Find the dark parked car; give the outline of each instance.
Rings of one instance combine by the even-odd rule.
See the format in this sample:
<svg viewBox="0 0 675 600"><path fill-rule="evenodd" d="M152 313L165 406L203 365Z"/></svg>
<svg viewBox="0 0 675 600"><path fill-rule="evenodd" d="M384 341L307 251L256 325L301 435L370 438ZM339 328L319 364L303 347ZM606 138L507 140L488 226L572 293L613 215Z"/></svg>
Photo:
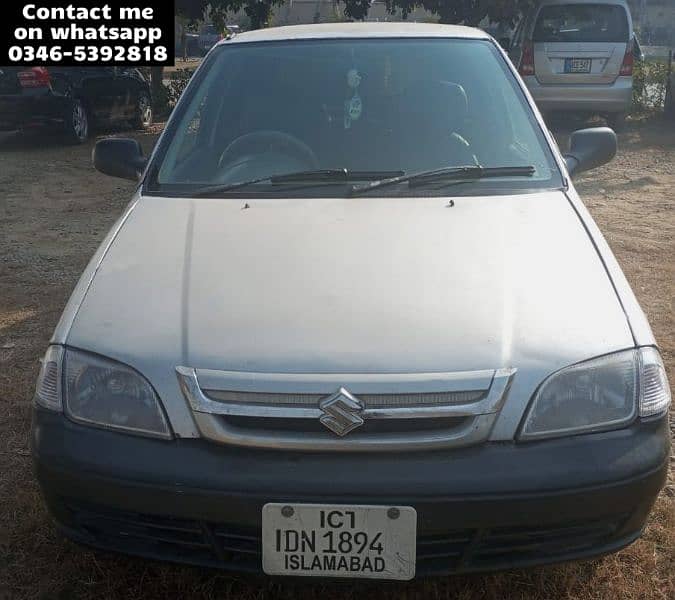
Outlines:
<svg viewBox="0 0 675 600"><path fill-rule="evenodd" d="M121 122L129 122L136 128L143 129L151 125L153 116L149 84L138 69L111 67L60 67L56 68L32 67L0 67L0 131L16 130L39 126L53 126L63 131L67 140L73 143L82 143L87 139L93 125L105 125Z"/></svg>

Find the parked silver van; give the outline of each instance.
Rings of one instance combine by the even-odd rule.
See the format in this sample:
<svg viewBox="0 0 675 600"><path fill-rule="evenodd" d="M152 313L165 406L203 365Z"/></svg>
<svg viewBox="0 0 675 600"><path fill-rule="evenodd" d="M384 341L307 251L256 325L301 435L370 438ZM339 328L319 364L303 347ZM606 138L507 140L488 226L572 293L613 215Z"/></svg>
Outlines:
<svg viewBox="0 0 675 600"><path fill-rule="evenodd" d="M521 23L515 32L509 54L542 112L557 111L591 112L606 116L613 127L621 127L632 100L634 54L633 50L634 36L631 13L625 0L593 0L587 3L576 0L543 0Z"/></svg>

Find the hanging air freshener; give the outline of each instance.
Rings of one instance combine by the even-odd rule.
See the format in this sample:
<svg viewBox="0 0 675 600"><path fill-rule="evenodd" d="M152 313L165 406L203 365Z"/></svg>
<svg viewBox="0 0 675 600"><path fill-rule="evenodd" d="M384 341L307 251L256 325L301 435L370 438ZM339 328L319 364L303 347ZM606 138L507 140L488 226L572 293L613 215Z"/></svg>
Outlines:
<svg viewBox="0 0 675 600"><path fill-rule="evenodd" d="M363 104L358 91L361 81L361 77L357 69L350 69L347 74L347 83L349 88L353 90L353 94L351 98L345 101L344 122L345 129L350 129L353 121L357 121L361 116L363 109Z"/></svg>

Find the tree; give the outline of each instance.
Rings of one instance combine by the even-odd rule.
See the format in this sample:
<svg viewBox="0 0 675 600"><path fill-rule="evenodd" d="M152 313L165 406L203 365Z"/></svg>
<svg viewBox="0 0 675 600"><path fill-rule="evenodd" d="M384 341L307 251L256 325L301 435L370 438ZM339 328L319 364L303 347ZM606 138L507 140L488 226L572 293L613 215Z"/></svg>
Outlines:
<svg viewBox="0 0 675 600"><path fill-rule="evenodd" d="M346 17L356 20L363 20L367 15L371 5L371 0L344 0L345 8L344 12ZM387 8L391 13L391 9L388 2L387 4Z"/></svg>
<svg viewBox="0 0 675 600"><path fill-rule="evenodd" d="M175 9L176 15L181 17L191 22L194 22L203 18L205 9L209 2L201 0L176 0Z"/></svg>
<svg viewBox="0 0 675 600"><path fill-rule="evenodd" d="M464 23L468 25L477 25L486 15L494 22L513 22L521 13L534 4L536 0L385 0L388 11L393 14L399 11L406 17L417 8L423 8L436 15L442 23ZM210 17L217 25L225 27L227 15L243 10L251 20L251 27L255 29L265 27L269 22L274 6L283 5L287 0L176 0L176 10L177 14L191 21L201 20L207 10ZM342 0L345 17L359 21L366 18L373 0Z"/></svg>
<svg viewBox="0 0 675 600"><path fill-rule="evenodd" d="M468 25L475 26L488 16L492 22L514 22L520 14L524 13L533 5L535 0L385 0L388 11L392 14L400 11L405 18L417 8L423 8L439 17L440 23L462 23ZM350 18L360 20L366 17L371 4L370 0L345 0L345 15Z"/></svg>
<svg viewBox="0 0 675 600"><path fill-rule="evenodd" d="M252 29L256 29L267 26L272 13L273 6L283 4L286 0L176 0L176 15L190 24L203 19L207 11L209 17L219 28L223 29L227 23L228 13L235 13L243 9L250 20ZM162 96L163 74L163 67L151 67L151 87L153 98L157 101Z"/></svg>
<svg viewBox="0 0 675 600"><path fill-rule="evenodd" d="M215 24L222 28L227 24L228 14L236 13L243 9L246 14L250 19L252 29L257 29L268 25L274 6L283 4L286 0L176 0L176 13L181 16L191 21L196 21L202 19L206 13Z"/></svg>

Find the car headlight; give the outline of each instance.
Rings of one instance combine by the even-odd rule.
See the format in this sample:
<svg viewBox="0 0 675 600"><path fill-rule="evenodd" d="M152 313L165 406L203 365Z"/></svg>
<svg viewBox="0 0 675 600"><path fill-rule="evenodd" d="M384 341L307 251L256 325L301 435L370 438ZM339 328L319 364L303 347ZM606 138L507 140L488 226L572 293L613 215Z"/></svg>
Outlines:
<svg viewBox="0 0 675 600"><path fill-rule="evenodd" d="M644 418L655 417L666 414L671 398L664 367L659 354L655 348L642 348L609 355L574 365L557 372L544 381L533 398L521 429L520 440L530 440L621 428L639 416Z"/></svg>
<svg viewBox="0 0 675 600"><path fill-rule="evenodd" d="M36 392L36 403L52 410L64 410L68 417L80 423L138 434L168 439L172 437L166 416L154 389L144 377L126 365L95 355L52 345L43 360Z"/></svg>

